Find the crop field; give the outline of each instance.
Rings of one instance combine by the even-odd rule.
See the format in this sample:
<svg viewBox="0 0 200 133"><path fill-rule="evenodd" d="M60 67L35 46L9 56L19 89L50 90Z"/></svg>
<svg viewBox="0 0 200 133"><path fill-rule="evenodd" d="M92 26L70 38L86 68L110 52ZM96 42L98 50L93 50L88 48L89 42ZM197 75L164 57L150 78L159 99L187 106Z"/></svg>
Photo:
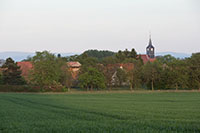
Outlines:
<svg viewBox="0 0 200 133"><path fill-rule="evenodd" d="M95 93L89 94L87 93L83 94L79 93L75 94L45 94L5 93L0 93L0 132L29 132L67 132L71 133L73 132L92 133L105 132L103 133L111 132L115 133L136 132L154 132L152 133L161 132L181 132L179 133L188 132L200 132L200 93L196 92L181 92L177 93L169 92L156 92L154 93Z"/></svg>

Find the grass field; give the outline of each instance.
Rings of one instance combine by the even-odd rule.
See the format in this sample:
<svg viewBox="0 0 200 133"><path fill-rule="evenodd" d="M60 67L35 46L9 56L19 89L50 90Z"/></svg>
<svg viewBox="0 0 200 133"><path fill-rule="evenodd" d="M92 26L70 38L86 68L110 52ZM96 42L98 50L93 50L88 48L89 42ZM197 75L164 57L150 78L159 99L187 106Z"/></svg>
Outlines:
<svg viewBox="0 0 200 133"><path fill-rule="evenodd" d="M112 132L114 133L121 132L181 132L179 133L188 132L200 132L200 93L196 92L182 92L178 93L166 92L157 92L153 93L117 93L75 94L33 94L11 93L0 93L0 132L71 132L93 133L102 132Z"/></svg>

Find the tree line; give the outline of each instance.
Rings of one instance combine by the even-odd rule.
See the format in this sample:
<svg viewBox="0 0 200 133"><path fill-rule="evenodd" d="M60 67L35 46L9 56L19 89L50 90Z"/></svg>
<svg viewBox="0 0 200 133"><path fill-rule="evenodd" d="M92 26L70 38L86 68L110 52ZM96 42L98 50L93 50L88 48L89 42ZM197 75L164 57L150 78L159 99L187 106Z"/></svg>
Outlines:
<svg viewBox="0 0 200 133"><path fill-rule="evenodd" d="M152 90L173 89L200 89L200 53L194 53L191 57L183 59L178 59L170 55L163 56L161 57L157 57L156 61L144 64L142 60L135 50L135 49L130 50L126 50L122 51L119 51L116 53L108 51L101 51L93 50L87 51L82 54L68 57L61 57L61 55L57 56L47 51L40 52L36 52L35 56L28 59L27 60L32 62L34 67L30 70L28 78L24 79L21 75L20 67L10 58L7 59L5 64L1 67L0 80L0 84L5 85L21 85L36 86L40 88L40 91L66 91L73 87L76 88L81 88L85 90L89 90L112 89L116 87L121 87L125 86L132 90L139 89L139 88ZM67 63L70 61L77 61L82 64L81 68L78 74L78 78L74 79ZM125 64L128 63L133 64L134 68L135 69L127 70L114 64Z"/></svg>

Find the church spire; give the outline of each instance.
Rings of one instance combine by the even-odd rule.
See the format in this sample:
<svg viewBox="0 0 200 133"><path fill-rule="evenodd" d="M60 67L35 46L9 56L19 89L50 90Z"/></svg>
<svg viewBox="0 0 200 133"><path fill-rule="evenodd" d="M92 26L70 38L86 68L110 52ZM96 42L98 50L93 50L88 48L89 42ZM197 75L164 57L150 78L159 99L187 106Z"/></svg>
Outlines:
<svg viewBox="0 0 200 133"><path fill-rule="evenodd" d="M149 43L146 49L147 56L148 55L150 58L154 58L155 56L155 49L153 45L152 46L151 33L149 33Z"/></svg>
<svg viewBox="0 0 200 133"><path fill-rule="evenodd" d="M151 33L150 31L149 34L149 46L152 46Z"/></svg>

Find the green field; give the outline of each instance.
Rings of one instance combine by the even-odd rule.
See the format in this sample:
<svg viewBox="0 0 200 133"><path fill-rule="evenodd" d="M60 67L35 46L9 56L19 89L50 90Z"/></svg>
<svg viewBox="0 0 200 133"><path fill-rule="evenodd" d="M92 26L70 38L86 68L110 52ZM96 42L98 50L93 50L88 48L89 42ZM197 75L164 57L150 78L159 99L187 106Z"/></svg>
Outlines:
<svg viewBox="0 0 200 133"><path fill-rule="evenodd" d="M9 93L0 93L0 132L67 132L79 132L88 133L90 132L95 133L99 132L102 133L111 132L115 133L120 132L173 132L200 132L200 93L196 92L182 92L178 93L168 92L157 92L153 93L114 93L74 94L31 94Z"/></svg>

